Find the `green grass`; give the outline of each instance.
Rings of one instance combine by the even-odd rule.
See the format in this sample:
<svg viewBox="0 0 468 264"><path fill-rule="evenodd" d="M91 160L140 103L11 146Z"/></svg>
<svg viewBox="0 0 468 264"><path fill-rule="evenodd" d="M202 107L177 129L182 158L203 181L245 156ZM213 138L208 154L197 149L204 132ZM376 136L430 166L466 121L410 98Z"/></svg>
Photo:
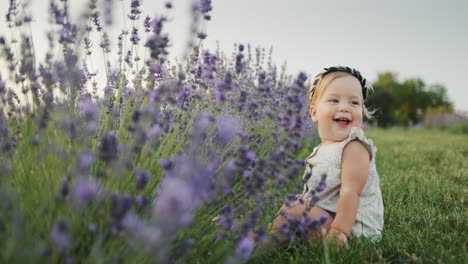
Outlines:
<svg viewBox="0 0 468 264"><path fill-rule="evenodd" d="M385 208L385 222L382 240L376 244L362 239L351 241L349 249L338 251L318 245L307 247L302 244L295 244L286 249L277 250L269 255L254 258L248 263L416 263L468 263L468 256L466 250L468 246L468 205L466 199L468 192L468 136L436 130L413 130L394 129L390 130L370 130L366 132L367 136L373 139L378 149L376 162L381 181L381 186ZM304 147L311 150L313 145Z"/></svg>

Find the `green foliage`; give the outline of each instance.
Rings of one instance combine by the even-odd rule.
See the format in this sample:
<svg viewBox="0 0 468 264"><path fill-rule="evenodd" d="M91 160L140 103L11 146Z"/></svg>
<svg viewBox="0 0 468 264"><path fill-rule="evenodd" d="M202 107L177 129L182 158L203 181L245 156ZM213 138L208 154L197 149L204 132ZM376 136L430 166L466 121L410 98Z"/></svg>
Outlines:
<svg viewBox="0 0 468 264"><path fill-rule="evenodd" d="M375 118L372 122L380 127L388 127L398 125L407 126L419 123L426 114L435 112L442 113L449 113L453 112L453 104L448 98L446 88L440 84L436 84L428 86L420 79L410 79L399 82L395 74L390 72L378 74L378 79L373 83L374 91L369 97L366 102L369 109L376 109Z"/></svg>

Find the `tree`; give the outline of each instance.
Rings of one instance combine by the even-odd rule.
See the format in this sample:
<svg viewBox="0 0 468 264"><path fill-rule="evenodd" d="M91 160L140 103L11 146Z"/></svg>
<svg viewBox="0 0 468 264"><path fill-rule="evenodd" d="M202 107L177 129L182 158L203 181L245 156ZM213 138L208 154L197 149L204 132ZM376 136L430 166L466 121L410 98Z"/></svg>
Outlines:
<svg viewBox="0 0 468 264"><path fill-rule="evenodd" d="M373 83L374 91L367 99L366 104L370 110L376 109L375 118L372 122L380 127L388 127L396 125L401 125L406 126L413 125L419 122L427 113L436 111L449 113L453 111L453 105L448 98L446 88L441 84L435 84L427 87L424 81L419 78L406 80L400 83L397 79L397 74L390 72L378 73L378 79Z"/></svg>

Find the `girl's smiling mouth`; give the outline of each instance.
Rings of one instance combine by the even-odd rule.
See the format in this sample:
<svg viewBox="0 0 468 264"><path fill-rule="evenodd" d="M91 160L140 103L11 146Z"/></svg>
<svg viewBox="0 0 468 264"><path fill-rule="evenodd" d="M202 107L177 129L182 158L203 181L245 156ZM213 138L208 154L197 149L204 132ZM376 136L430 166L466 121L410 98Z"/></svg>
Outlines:
<svg viewBox="0 0 468 264"><path fill-rule="evenodd" d="M352 121L346 118L335 118L337 119L333 119L333 121L337 122L339 126L343 127L347 127L351 122Z"/></svg>

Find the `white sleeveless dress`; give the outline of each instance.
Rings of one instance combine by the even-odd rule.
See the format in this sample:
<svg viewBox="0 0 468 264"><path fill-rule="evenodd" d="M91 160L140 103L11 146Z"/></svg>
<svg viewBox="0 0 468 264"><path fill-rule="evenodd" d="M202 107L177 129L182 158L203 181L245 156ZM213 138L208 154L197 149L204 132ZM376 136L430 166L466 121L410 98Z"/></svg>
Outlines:
<svg viewBox="0 0 468 264"><path fill-rule="evenodd" d="M381 192L379 185L380 183L375 163L375 155L377 150L371 139L366 138L362 129L358 127L352 127L348 138L343 141L316 147L306 160L306 170L304 176L308 173L313 174L304 185L304 191L299 197L306 201L311 199L310 191L315 189L323 174L327 175L325 181L326 186L324 191L315 194L322 198L315 204L325 210L336 213L336 209L339 198L341 183L341 162L343 150L347 143L353 140L359 140L367 149L371 156L368 179L361 193L356 220L352 228L352 235L368 237L374 240L380 239L383 228L383 216L384 210Z"/></svg>

